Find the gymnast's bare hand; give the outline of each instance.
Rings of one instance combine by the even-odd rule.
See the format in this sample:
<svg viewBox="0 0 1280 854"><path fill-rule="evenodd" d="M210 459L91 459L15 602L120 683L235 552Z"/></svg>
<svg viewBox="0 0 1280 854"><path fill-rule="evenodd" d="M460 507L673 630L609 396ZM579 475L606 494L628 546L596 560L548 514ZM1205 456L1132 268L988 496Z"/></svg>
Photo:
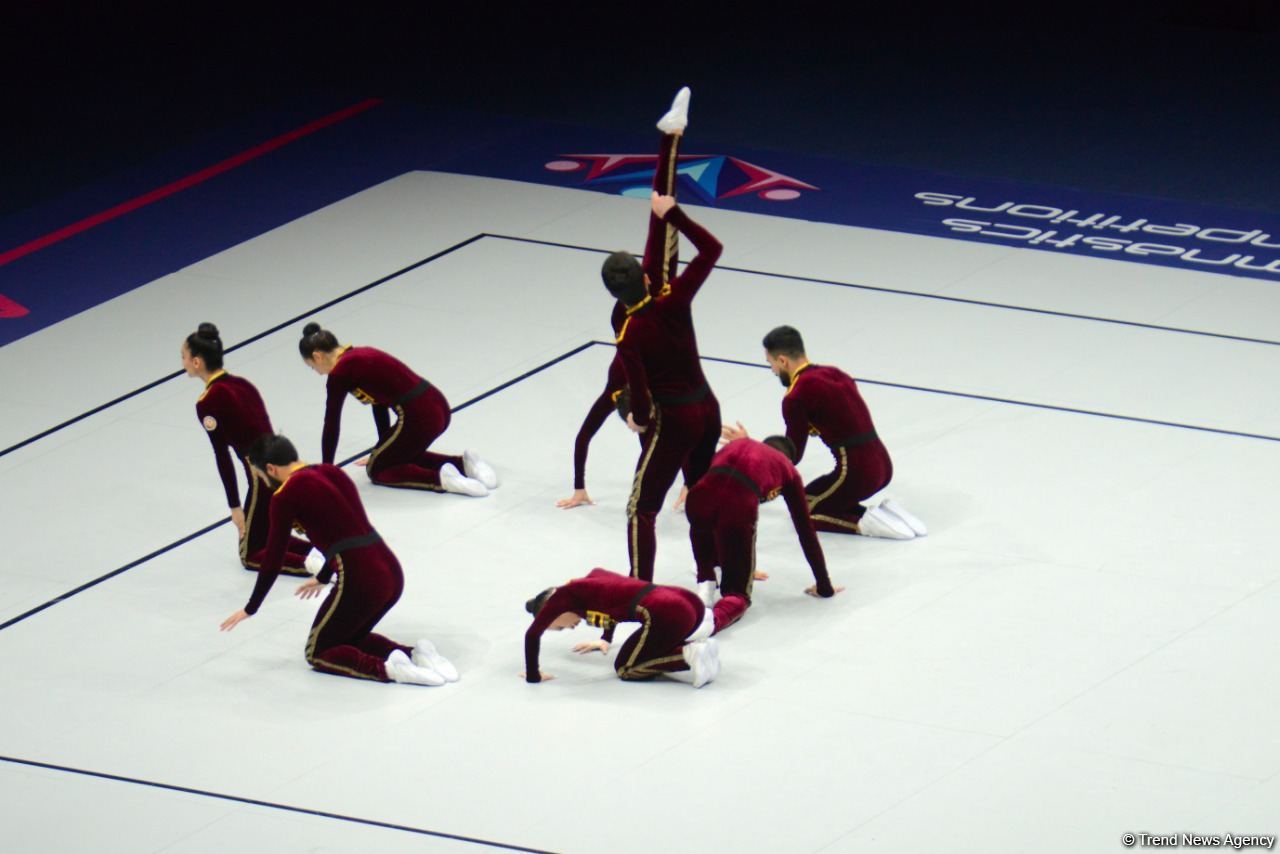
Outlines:
<svg viewBox="0 0 1280 854"><path fill-rule="evenodd" d="M356 460L354 464L362 467L367 466L370 457L366 456L357 460Z"/></svg>
<svg viewBox="0 0 1280 854"><path fill-rule="evenodd" d="M603 640L578 643L572 648L575 653L582 654L593 652L607 653L610 647L610 643Z"/></svg>
<svg viewBox="0 0 1280 854"><path fill-rule="evenodd" d="M817 589L817 585L815 584L805 589L804 592L808 595L818 598L831 598L829 597L822 597ZM833 589L833 596L847 589L843 586L835 586Z"/></svg>
<svg viewBox="0 0 1280 854"><path fill-rule="evenodd" d="M245 610L241 609L234 613L221 623L220 630L226 632L233 630L239 623L247 619L251 616Z"/></svg>
<svg viewBox="0 0 1280 854"><path fill-rule="evenodd" d="M238 538L243 540L245 536L245 516L243 508L237 507L230 510L230 518L238 533Z"/></svg>
<svg viewBox="0 0 1280 854"><path fill-rule="evenodd" d="M770 577L768 573L760 571L755 571L753 575L755 581L767 581Z"/></svg>
<svg viewBox="0 0 1280 854"><path fill-rule="evenodd" d="M723 425L721 431L721 444L725 444L731 441L743 438L748 438L748 433L745 427L739 422L735 422L737 426Z"/></svg>
<svg viewBox="0 0 1280 854"><path fill-rule="evenodd" d="M635 422L632 414L628 412L627 419L627 424L630 430L636 433L644 433L648 426L640 426Z"/></svg>
<svg viewBox="0 0 1280 854"><path fill-rule="evenodd" d="M576 489L570 498L561 499L556 502L556 506L563 509L569 509L584 505L594 505L595 503L589 496L585 489Z"/></svg>
<svg viewBox="0 0 1280 854"><path fill-rule="evenodd" d="M651 195L651 204L653 212L659 219L664 219L671 209L677 205L674 196L668 195L662 195L655 191Z"/></svg>
<svg viewBox="0 0 1280 854"><path fill-rule="evenodd" d="M309 578L308 580L299 585L295 592L298 597L304 599L309 599L321 594L327 585L326 585L314 578Z"/></svg>

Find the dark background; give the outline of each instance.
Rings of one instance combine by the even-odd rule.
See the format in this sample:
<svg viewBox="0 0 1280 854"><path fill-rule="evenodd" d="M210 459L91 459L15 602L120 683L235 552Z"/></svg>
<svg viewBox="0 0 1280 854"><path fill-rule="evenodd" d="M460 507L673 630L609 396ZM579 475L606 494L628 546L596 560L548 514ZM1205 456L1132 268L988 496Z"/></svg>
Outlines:
<svg viewBox="0 0 1280 854"><path fill-rule="evenodd" d="M654 3L452 6L430 3L330 6L166 5L125 1L112 4L10 3L0 14L3 114L0 144L0 215L11 214L260 112L316 92L359 98L376 95L445 111L461 108L622 129L649 127L679 84L694 88L693 115L700 143L779 150L1274 211L1280 209L1280 11L1275 0L1171 0L1159 3L914 3L779 4L771 10Z"/></svg>

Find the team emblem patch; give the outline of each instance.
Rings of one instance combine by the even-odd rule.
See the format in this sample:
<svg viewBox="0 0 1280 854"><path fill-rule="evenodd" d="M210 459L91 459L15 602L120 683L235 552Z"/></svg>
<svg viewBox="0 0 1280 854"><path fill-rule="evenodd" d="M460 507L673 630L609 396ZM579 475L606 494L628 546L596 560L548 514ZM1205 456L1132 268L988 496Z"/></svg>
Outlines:
<svg viewBox="0 0 1280 854"><path fill-rule="evenodd" d="M216 420L213 416L206 416L202 419L202 423L207 432L212 432L217 429L218 424Z"/></svg>

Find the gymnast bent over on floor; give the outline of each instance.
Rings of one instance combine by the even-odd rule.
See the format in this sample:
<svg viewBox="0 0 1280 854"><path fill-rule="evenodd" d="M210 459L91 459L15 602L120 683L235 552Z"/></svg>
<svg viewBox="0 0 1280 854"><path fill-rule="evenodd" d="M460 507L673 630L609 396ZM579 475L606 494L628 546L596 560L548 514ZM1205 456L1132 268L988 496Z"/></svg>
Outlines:
<svg viewBox="0 0 1280 854"><path fill-rule="evenodd" d="M371 405L380 443L363 462L373 483L391 487L453 493L482 497L499 484L494 469L469 450L461 456L442 455L426 450L449 426L452 410L441 391L389 354L374 348L339 344L336 335L313 322L305 326L298 349L305 363L319 374L327 376L327 401L322 438L322 461L329 464L334 462L339 436L342 406L348 393L362 403ZM398 419L393 427L388 414L394 408Z"/></svg>

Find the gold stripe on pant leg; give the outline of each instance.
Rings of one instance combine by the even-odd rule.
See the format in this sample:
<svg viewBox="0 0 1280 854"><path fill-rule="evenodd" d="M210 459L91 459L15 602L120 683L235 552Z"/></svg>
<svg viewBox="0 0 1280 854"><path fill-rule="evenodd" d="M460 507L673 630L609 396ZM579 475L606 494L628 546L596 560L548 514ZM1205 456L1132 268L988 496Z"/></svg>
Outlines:
<svg viewBox="0 0 1280 854"><path fill-rule="evenodd" d="M661 429L661 409L656 409L650 428L652 432L651 439L634 477L633 488L627 507L629 533L631 548L631 576L635 578L638 574L638 564L639 552L637 507L644 476L654 451L659 441Z"/></svg>
<svg viewBox="0 0 1280 854"><path fill-rule="evenodd" d="M618 671L619 675L624 677L635 665L635 661L644 645L651 627L652 619L649 611L644 607L637 605L635 609L636 613L641 616L642 628L637 642L627 662Z"/></svg>
<svg viewBox="0 0 1280 854"><path fill-rule="evenodd" d="M397 420L396 424L388 438L377 446L370 454L367 463L367 467L371 474L377 458L379 454L383 453L392 444L396 441L400 434L405 422L405 413L403 407L395 405L394 409L397 416Z"/></svg>
<svg viewBox="0 0 1280 854"><path fill-rule="evenodd" d="M250 566L248 559L248 549L249 537L256 505L259 499L260 485L259 478L253 473L251 468L247 468L250 482L250 497L246 511L245 532L240 542L240 557L242 565Z"/></svg>
<svg viewBox="0 0 1280 854"><path fill-rule="evenodd" d="M830 488L818 496L809 498L809 507L811 511L821 502L827 499L837 491L846 479L848 468L848 461L847 450L844 448L839 448L837 452L839 463L839 475L836 480Z"/></svg>

